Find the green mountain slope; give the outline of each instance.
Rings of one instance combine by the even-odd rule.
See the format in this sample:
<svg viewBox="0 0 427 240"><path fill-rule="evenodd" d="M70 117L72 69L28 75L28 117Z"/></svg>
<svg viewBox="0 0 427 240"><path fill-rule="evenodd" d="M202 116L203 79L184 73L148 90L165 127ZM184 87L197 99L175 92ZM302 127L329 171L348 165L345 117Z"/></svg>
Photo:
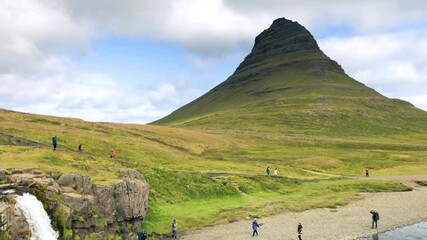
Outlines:
<svg viewBox="0 0 427 240"><path fill-rule="evenodd" d="M351 136L392 135L405 133L427 133L427 113L414 107L409 103L400 100L387 98L348 76L340 66L321 51L312 35L300 24L282 18L274 21L271 27L256 37L252 51L229 78L199 98L177 110L168 116L152 123L156 124L202 130L221 131L267 132L283 133L291 135L326 136Z"/></svg>

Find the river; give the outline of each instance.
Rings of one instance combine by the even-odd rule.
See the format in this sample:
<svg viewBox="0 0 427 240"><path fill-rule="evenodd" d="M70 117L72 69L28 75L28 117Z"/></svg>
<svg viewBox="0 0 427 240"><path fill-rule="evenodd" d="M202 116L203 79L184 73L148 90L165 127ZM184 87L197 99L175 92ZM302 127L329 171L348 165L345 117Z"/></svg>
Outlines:
<svg viewBox="0 0 427 240"><path fill-rule="evenodd" d="M423 221L425 222L420 222L415 224L399 228L393 230L378 234L375 234L371 237L361 238L358 240L427 240L427 221Z"/></svg>

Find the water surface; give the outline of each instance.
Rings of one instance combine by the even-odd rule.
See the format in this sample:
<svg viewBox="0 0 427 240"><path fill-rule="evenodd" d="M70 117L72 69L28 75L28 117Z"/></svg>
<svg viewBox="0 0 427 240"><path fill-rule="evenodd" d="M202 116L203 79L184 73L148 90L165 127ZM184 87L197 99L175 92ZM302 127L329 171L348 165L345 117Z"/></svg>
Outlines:
<svg viewBox="0 0 427 240"><path fill-rule="evenodd" d="M358 240L427 240L427 221L423 222L422 222L407 226L399 228L393 230L378 234L375 234L371 237L361 238Z"/></svg>

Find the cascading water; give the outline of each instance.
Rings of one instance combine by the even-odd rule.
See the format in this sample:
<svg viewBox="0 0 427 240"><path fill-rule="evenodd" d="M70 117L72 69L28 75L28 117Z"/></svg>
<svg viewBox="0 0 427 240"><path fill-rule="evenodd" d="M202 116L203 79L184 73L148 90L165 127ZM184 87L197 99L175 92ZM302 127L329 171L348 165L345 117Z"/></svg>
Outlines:
<svg viewBox="0 0 427 240"><path fill-rule="evenodd" d="M22 196L16 196L16 206L24 215L31 229L32 235L31 240L57 240L59 235L57 232L52 229L49 217L43 207L42 203L34 196L25 192Z"/></svg>

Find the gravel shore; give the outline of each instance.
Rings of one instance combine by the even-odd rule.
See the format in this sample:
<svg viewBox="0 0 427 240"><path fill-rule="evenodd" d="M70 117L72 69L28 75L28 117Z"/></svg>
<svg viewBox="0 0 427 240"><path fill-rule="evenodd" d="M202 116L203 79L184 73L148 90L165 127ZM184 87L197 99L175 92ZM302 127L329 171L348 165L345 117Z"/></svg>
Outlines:
<svg viewBox="0 0 427 240"><path fill-rule="evenodd" d="M325 239L331 240L332 239L355 239L392 229L398 227L415 223L419 221L427 220L427 187L415 186L413 191L401 192L361 193L363 199L350 202L348 205L334 209L315 209L297 213L286 213L260 219L257 221L263 224L259 230L259 237L252 238L251 221L239 221L233 223L204 228L187 234L179 239L192 240L212 240L217 239L232 240L261 239L265 240L290 239L298 239L296 230L298 221L302 222L304 227L303 232L303 239L314 239L318 240ZM378 222L378 229L371 229L371 214L368 212L372 209L378 210L381 219Z"/></svg>

